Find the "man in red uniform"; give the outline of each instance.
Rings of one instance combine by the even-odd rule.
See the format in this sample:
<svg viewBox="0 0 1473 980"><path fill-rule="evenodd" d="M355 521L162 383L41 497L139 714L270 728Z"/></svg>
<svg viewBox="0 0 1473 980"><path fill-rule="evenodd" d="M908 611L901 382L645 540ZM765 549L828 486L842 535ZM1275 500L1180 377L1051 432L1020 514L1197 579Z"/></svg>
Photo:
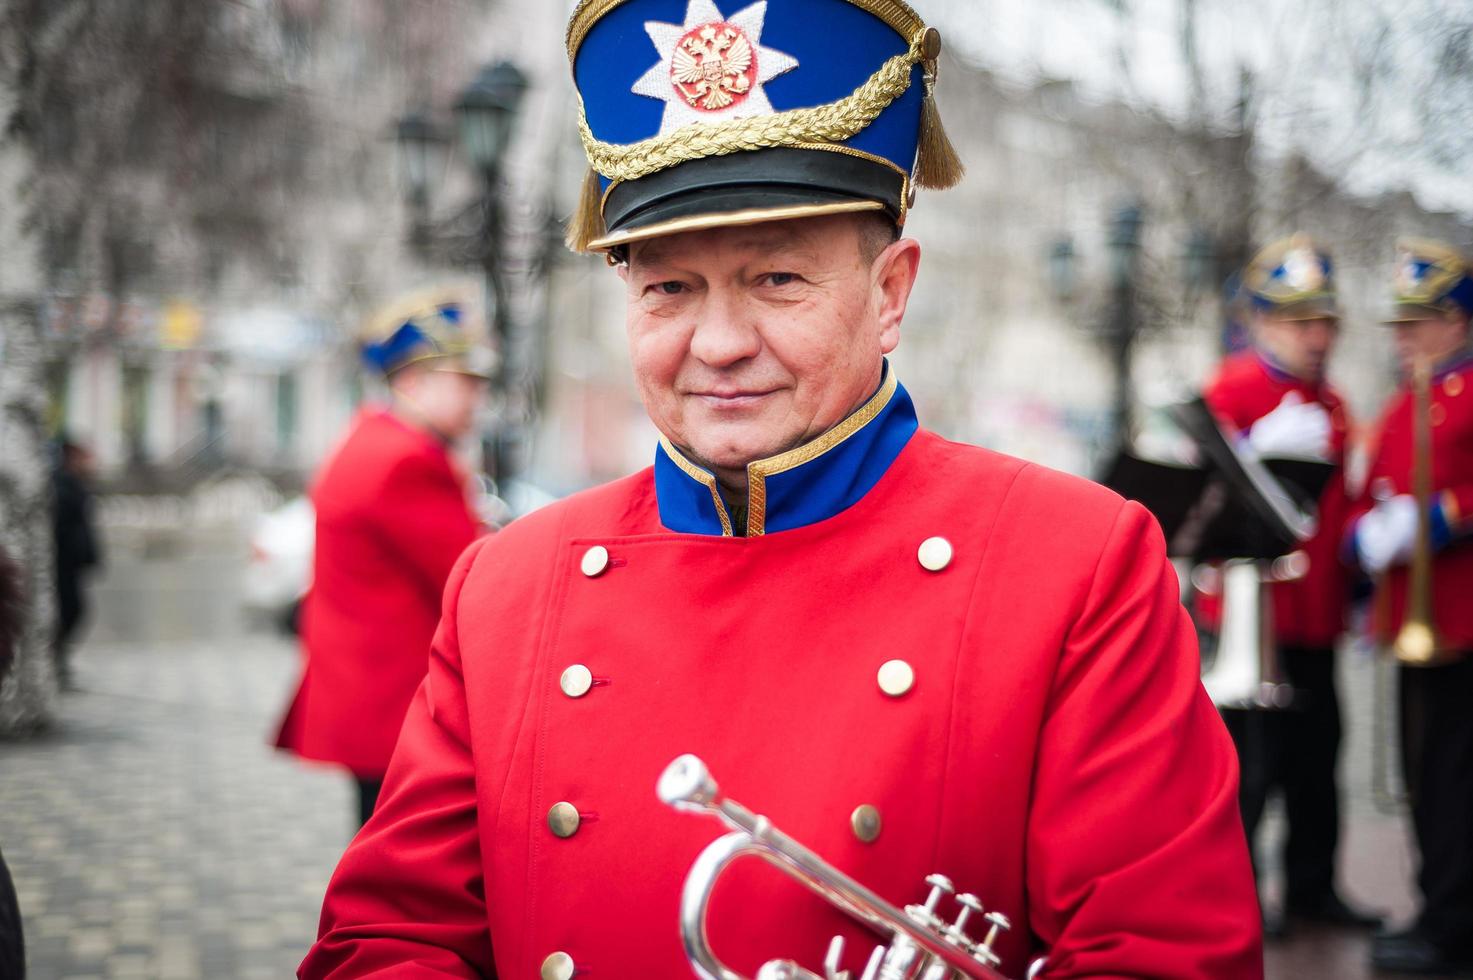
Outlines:
<svg viewBox="0 0 1473 980"><path fill-rule="evenodd" d="M1428 503L1431 546L1435 549L1431 579L1431 614L1444 648L1431 666L1404 666L1400 672L1404 768L1421 860L1418 879L1423 909L1410 929L1376 938L1371 957L1377 967L1400 972L1445 973L1473 965L1473 600L1473 390L1473 357L1469 351L1469 320L1473 307L1473 273L1467 259L1449 246L1432 241L1410 240L1400 243L1395 282L1396 311L1389 322L1405 381L1384 412L1364 500L1360 501L1347 540L1360 566L1378 582L1375 632L1388 643L1400 630L1408 597L1408 566L1418 532L1419 510L1413 484L1415 414L1409 380L1415 365L1429 372L1432 493Z"/></svg>
<svg viewBox="0 0 1473 980"><path fill-rule="evenodd" d="M1240 433L1259 455L1310 457L1329 460L1337 467L1318 498L1318 532L1302 546L1310 565L1304 577L1274 586L1272 613L1281 666L1296 695L1288 711L1229 710L1223 715L1238 747L1242 768L1241 799L1245 829L1251 843L1271 790L1282 789L1288 825L1284 854L1287 915L1337 925L1373 927L1380 919L1351 909L1338 895L1334 882L1339 825L1336 769L1342 729L1335 679L1335 644L1343 630L1349 583L1337 551L1349 504L1343 472L1348 419L1344 402L1326 379L1327 364L1338 332L1339 317L1331 257L1307 236L1298 234L1263 248L1244 271L1243 284L1252 308L1252 348L1227 358L1205 388L1204 397L1215 414ZM1270 914L1265 923L1270 934L1282 932L1285 920Z"/></svg>
<svg viewBox="0 0 1473 980"><path fill-rule="evenodd" d="M912 175L935 187L958 176L928 99L940 38L900 3L780 0L729 11L707 0L580 5L567 34L585 113L584 143L596 173L578 243L609 253L627 287L627 323L635 381L661 439L651 468L531 514L469 551L452 574L427 679L408 715L377 812L343 858L325 900L319 935L301 976L689 977L678 924L682 880L719 825L661 804L654 787L665 765L687 751L707 760L725 790L891 903L916 901L925 875L941 871L1013 925L992 945L1006 975L1021 977L1031 956L1047 955L1043 977L1130 976L1250 978L1262 975L1257 905L1237 807L1233 747L1199 682L1196 648L1159 529L1145 511L1098 486L927 433L885 355L896 347L921 248L896 233L909 205ZM735 864L713 889L708 924L713 951L746 976L779 956L816 966L835 933L866 954L880 937L763 862Z"/></svg>
<svg viewBox="0 0 1473 980"><path fill-rule="evenodd" d="M479 522L471 507L469 485L450 454L452 444L470 434L485 386L485 372L461 325L462 305L447 296L419 295L393 307L375 320L364 348L365 361L388 381L389 405L365 408L315 479L310 494L317 518L313 582L304 606L302 636L307 661L303 680L283 722L277 744L306 758L345 766L356 780L360 824L371 814L407 707L426 672L428 648L438 619L440 598L453 563L478 534Z"/></svg>

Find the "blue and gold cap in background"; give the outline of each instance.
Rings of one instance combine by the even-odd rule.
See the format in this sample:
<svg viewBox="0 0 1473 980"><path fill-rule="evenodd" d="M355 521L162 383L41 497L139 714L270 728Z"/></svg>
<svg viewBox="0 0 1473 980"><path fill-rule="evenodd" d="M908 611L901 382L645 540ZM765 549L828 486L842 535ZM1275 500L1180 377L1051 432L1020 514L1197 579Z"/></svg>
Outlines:
<svg viewBox="0 0 1473 980"><path fill-rule="evenodd" d="M1393 282L1393 313L1383 322L1390 324L1428 319L1459 311L1473 316L1473 269L1467 257L1448 244L1432 240L1407 238L1397 241L1397 256Z"/></svg>
<svg viewBox="0 0 1473 980"><path fill-rule="evenodd" d="M412 364L420 364L430 369L489 379L495 357L488 347L477 343L467 322L470 303L465 289L442 287L415 292L388 304L365 322L360 338L362 357L371 369L386 377Z"/></svg>
<svg viewBox="0 0 1473 980"><path fill-rule="evenodd" d="M1303 232L1275 242L1263 248L1250 263L1243 276L1243 286L1255 310L1279 319L1304 320L1341 317L1336 295L1333 262L1329 253Z"/></svg>
<svg viewBox="0 0 1473 980"><path fill-rule="evenodd" d="M686 231L840 212L881 211L901 226L917 186L947 188L960 179L962 168L940 125L932 96L941 36L900 0L582 0L568 23L567 46L580 103L579 130L591 167L581 204L569 227L568 244L579 251L609 251L631 242Z"/></svg>

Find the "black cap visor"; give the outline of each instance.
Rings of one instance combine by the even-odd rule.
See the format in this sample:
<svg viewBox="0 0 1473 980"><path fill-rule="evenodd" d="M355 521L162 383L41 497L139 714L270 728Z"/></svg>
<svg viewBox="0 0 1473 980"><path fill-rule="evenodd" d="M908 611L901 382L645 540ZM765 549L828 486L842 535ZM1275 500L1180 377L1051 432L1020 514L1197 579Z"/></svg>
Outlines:
<svg viewBox="0 0 1473 980"><path fill-rule="evenodd" d="M589 244L591 249L610 249L632 242L688 231L838 213L884 210L897 225L903 222L909 178L897 168L876 158L820 149L771 148L691 161L637 180L615 184L605 196L604 212L608 233Z"/></svg>

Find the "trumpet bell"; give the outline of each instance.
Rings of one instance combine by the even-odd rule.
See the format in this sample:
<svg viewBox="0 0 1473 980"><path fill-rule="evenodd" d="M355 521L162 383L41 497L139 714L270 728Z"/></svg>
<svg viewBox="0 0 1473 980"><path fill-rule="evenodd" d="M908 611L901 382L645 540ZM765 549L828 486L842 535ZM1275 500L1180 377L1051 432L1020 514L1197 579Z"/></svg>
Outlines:
<svg viewBox="0 0 1473 980"><path fill-rule="evenodd" d="M1450 662L1453 658L1449 657L1438 636L1429 623L1422 621L1407 621L1399 631L1392 645L1392 651L1395 658L1401 664L1414 667L1435 666Z"/></svg>

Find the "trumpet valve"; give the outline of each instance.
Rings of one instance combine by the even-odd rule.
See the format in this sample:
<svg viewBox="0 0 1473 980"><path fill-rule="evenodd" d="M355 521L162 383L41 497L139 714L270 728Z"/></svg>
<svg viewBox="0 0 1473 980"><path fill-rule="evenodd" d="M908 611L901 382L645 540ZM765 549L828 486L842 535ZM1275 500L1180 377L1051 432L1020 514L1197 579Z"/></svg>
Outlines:
<svg viewBox="0 0 1473 980"><path fill-rule="evenodd" d="M994 911L986 914L984 918L988 922L990 927L984 939L978 943L973 951L973 956L981 962L991 967L997 967L1001 961L992 948L1001 932L1009 930L1011 926L1010 920L1004 914Z"/></svg>
<svg viewBox="0 0 1473 980"><path fill-rule="evenodd" d="M968 918L974 913L981 914L985 911L981 902L976 896L969 893L963 893L956 896L956 900L961 908L955 920L948 929L948 933L957 940L968 946L972 945L971 941L965 930Z"/></svg>

